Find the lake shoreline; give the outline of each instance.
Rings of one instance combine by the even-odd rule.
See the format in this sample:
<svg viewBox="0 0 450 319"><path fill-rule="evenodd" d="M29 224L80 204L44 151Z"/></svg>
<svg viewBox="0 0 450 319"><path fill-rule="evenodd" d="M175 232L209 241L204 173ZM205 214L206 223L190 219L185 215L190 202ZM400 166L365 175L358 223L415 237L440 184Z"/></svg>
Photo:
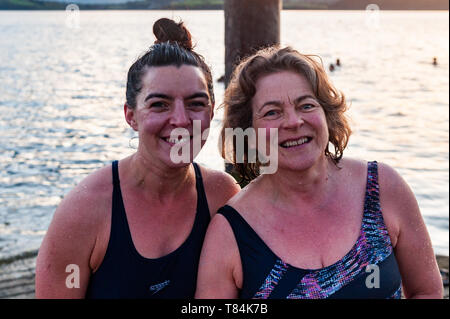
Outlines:
<svg viewBox="0 0 450 319"><path fill-rule="evenodd" d="M172 10L224 10L224 0L175 0L171 1L161 0L128 0L130 1L119 3L93 3L87 4L74 1L80 10ZM341 0L334 3L327 1L320 1L312 2L310 1L286 0L281 2L282 10L366 10L368 3L357 0ZM449 10L449 5L447 0L417 0L413 1L397 0L379 0L377 3L381 10ZM53 1L49 0L45 1L27 0L5 0L0 2L0 10L64 10L71 2Z"/></svg>
<svg viewBox="0 0 450 319"><path fill-rule="evenodd" d="M162 8L158 9L132 8L93 8L89 7L79 6L80 11L146 11L208 11L223 11L223 8L217 8L213 7L209 8L205 7L199 8L194 7L194 8L185 7L179 8ZM347 9L313 8L283 8L282 11L344 11L366 11L363 9ZM53 8L4 8L0 7L0 11L65 11L67 7ZM410 12L419 11L448 11L448 9L386 9L382 11L412 11Z"/></svg>

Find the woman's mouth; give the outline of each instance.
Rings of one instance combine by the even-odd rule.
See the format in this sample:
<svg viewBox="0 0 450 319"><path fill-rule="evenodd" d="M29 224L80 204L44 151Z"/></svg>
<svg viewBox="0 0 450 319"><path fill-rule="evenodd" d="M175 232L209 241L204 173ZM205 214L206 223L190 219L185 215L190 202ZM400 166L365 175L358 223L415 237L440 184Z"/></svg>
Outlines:
<svg viewBox="0 0 450 319"><path fill-rule="evenodd" d="M181 145L189 142L192 138L192 136L184 136L182 137L180 136L175 138L171 137L168 137L162 138L164 141L172 145Z"/></svg>
<svg viewBox="0 0 450 319"><path fill-rule="evenodd" d="M280 146L284 148L290 148L299 146L310 142L313 139L310 137L302 137L298 139L291 139L280 143Z"/></svg>

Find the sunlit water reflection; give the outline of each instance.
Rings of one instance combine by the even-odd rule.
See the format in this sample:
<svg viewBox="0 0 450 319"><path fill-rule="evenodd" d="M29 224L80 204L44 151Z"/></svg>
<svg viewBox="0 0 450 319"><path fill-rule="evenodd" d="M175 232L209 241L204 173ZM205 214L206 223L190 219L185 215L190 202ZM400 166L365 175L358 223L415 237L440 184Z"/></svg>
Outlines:
<svg viewBox="0 0 450 319"><path fill-rule="evenodd" d="M197 42L197 49L212 67L215 80L224 74L224 42L223 11L98 11L80 12L79 29L71 29L65 25L65 12L18 12L0 12L0 147L0 259L38 248L56 207L64 195L77 183L93 170L132 153L129 143L134 134L124 121L123 110L127 69L153 41L152 24L158 17L183 18ZM449 135L448 12L380 12L379 28L366 24L366 12L324 11L283 11L282 16L282 44L291 45L303 52L321 55L326 67L340 57L343 66L330 74L335 85L344 92L351 103L350 114L354 131L345 155L388 163L399 171L412 188L417 198L437 253L448 255L449 180L448 149ZM208 141L196 161L211 167L223 170L223 163L216 146L222 111L217 109ZM220 104L223 93L223 83L215 83L216 101ZM434 56L438 58L439 66L430 65Z"/></svg>

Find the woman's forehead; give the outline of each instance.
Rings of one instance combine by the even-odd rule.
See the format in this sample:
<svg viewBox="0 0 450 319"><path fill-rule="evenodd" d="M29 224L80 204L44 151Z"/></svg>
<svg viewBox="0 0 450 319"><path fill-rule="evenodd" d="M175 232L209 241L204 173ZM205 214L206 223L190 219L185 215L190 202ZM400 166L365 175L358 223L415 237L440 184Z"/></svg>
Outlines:
<svg viewBox="0 0 450 319"><path fill-rule="evenodd" d="M142 85L143 91L159 91L167 93L177 93L199 91L207 91L207 85L205 77L201 69L195 66L187 65L176 66L175 64L167 66L149 67L146 71L142 78Z"/></svg>
<svg viewBox="0 0 450 319"><path fill-rule="evenodd" d="M311 85L305 76L292 71L281 71L279 72L273 73L263 76L257 80L255 85L256 91L254 98L254 100L276 99L280 99L294 96L294 98L301 95L306 95L306 94L314 96Z"/></svg>

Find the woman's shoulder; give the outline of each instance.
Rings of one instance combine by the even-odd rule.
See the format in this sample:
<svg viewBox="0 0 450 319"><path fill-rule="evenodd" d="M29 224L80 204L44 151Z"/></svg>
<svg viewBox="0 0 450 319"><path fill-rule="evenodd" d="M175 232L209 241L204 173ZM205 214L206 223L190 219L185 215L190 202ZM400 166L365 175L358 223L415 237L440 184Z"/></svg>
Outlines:
<svg viewBox="0 0 450 319"><path fill-rule="evenodd" d="M261 175L250 182L237 194L233 197L227 202L228 209L233 211L238 214L246 221L250 224L252 224L252 221L262 217L263 213L267 209L267 204L266 200L268 193L272 191L261 185L260 181L262 176Z"/></svg>
<svg viewBox="0 0 450 319"><path fill-rule="evenodd" d="M57 213L65 215L70 219L81 220L86 218L91 219L95 219L99 217L103 217L110 211L112 199L112 190L113 188L111 164L98 169L85 177L68 193L64 197L57 209Z"/></svg>
<svg viewBox="0 0 450 319"><path fill-rule="evenodd" d="M383 162L378 161L375 159L369 160L365 160L357 158L346 157L341 159L337 165L337 167L345 168L355 173L362 170L367 171L369 163L376 163L378 170L378 175L389 175L390 177L395 176L400 177L394 168L387 164Z"/></svg>
<svg viewBox="0 0 450 319"><path fill-rule="evenodd" d="M226 202L240 191L241 189L239 185L233 177L229 174L225 172L205 167L199 165L200 167L205 190L206 195L211 215L214 215L219 208L226 204Z"/></svg>
<svg viewBox="0 0 450 319"><path fill-rule="evenodd" d="M367 169L368 161L356 158L352 158L347 157L343 158L337 163L336 167L341 168L343 168L353 174L359 174L359 173L367 171Z"/></svg>
<svg viewBox="0 0 450 319"><path fill-rule="evenodd" d="M384 220L389 231L394 248L395 247L398 235L403 225L419 211L418 204L414 194L412 190L405 180L394 167L386 163L377 161L378 177L379 197L380 205Z"/></svg>
<svg viewBox="0 0 450 319"><path fill-rule="evenodd" d="M108 193L112 191L113 186L112 173L112 166L113 165L109 164L94 171L81 180L72 190L71 193L82 197L87 200L100 199Z"/></svg>
<svg viewBox="0 0 450 319"><path fill-rule="evenodd" d="M415 196L412 190L408 184L405 180L396 169L389 165L385 163L378 163L378 179L380 191L380 199L386 203L395 206L401 205L402 206L408 202L414 204L416 201Z"/></svg>
<svg viewBox="0 0 450 319"><path fill-rule="evenodd" d="M111 215L112 181L111 164L90 174L79 182L63 199L56 209L39 252L42 262L54 263L56 265L64 264L69 259L77 264L85 266L90 265L96 265L92 263L93 257L98 255L98 249L94 256L95 249L99 247L99 240L105 238L104 234L107 227L108 221L107 217ZM40 271L44 271L42 267Z"/></svg>
<svg viewBox="0 0 450 319"><path fill-rule="evenodd" d="M213 169L209 167L199 164L197 164L201 171L202 177L205 180L217 180L217 182L226 183L224 184L231 185L237 185L237 183L233 177L231 175L224 171L216 169Z"/></svg>
<svg viewBox="0 0 450 319"><path fill-rule="evenodd" d="M359 159L351 158L345 158L340 161L337 166L340 168L344 168L343 172L347 172L346 175L355 176L366 176L367 174L369 163L372 163L372 167L376 161L377 173L377 179L381 192L393 195L392 194L404 191L407 184L397 171L397 170L388 164L379 161L373 160L368 161Z"/></svg>

